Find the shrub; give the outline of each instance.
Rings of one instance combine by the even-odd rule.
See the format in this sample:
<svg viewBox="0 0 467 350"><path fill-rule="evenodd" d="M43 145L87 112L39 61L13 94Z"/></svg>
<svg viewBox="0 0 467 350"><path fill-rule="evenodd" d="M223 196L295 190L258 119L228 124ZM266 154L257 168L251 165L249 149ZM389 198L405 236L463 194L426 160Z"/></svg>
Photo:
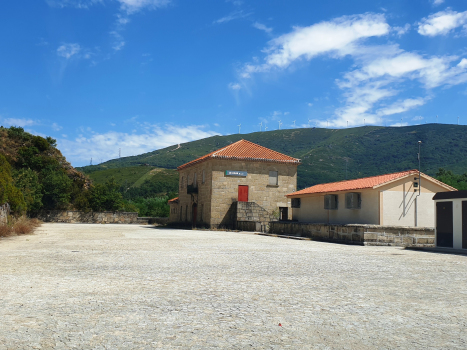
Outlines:
<svg viewBox="0 0 467 350"><path fill-rule="evenodd" d="M10 226L6 225L0 225L0 237L6 237L12 234L12 230Z"/></svg>

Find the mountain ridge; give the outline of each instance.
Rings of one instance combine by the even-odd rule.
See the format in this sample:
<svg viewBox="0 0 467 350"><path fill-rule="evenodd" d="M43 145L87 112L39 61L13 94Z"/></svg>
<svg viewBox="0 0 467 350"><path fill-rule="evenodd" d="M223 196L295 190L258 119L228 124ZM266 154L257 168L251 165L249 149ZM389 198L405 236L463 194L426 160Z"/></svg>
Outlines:
<svg viewBox="0 0 467 350"><path fill-rule="evenodd" d="M301 159L302 163L298 168L298 189L322 183L382 174L418 168L418 141L422 141L421 171L434 177L439 168L445 168L457 173L463 173L467 168L467 126L443 124L424 124L415 126L393 127L368 126L343 129L301 128L219 136L215 136L168 147L139 155L111 160L98 165L78 168L86 173L91 173L98 170L141 165L172 169L241 139L253 142L293 157Z"/></svg>

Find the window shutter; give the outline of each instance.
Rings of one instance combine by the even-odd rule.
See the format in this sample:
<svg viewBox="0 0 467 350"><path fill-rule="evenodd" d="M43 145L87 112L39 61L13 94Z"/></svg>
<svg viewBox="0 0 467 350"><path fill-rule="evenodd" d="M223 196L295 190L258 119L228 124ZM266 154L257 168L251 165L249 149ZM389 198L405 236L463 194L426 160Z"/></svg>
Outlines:
<svg viewBox="0 0 467 350"><path fill-rule="evenodd" d="M269 171L269 185L275 186L278 185L278 172L276 171Z"/></svg>

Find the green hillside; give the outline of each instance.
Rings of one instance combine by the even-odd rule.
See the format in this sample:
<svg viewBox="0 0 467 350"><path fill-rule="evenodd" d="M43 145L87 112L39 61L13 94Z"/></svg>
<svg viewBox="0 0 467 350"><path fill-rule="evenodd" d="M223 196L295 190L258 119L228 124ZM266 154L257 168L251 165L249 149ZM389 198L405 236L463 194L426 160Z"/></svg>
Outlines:
<svg viewBox="0 0 467 350"><path fill-rule="evenodd" d="M99 170L95 168L87 174L94 184L105 184L109 179L113 177L116 183L120 186L120 190L124 198L129 199L146 198L174 193L178 191L178 172L173 169L168 169L156 168L144 165L145 166L134 166L118 168L104 169Z"/></svg>
<svg viewBox="0 0 467 350"><path fill-rule="evenodd" d="M89 177L93 180L93 183L98 183L102 184L106 182L109 178L113 176L117 184L124 185L125 183L127 187L131 187L138 181L142 178L149 174L153 168L148 166L130 166L132 167L127 167L107 169L102 169L87 173Z"/></svg>
<svg viewBox="0 0 467 350"><path fill-rule="evenodd" d="M418 150L417 142L422 140L422 171L430 175L434 176L440 167L451 170L455 173L464 173L467 169L467 126L436 124L425 124L425 125L402 127L376 127L370 126L345 129L333 129L311 128L280 130L239 135L217 136L182 144L179 149L177 145L136 156L112 160L99 165L80 168L89 175L96 171L126 167L133 167L147 164L152 167L174 169L178 166L243 138L288 155L302 159L302 164L298 169L298 187L302 188L319 183L342 180L346 178L346 166L348 179L418 168L417 154Z"/></svg>

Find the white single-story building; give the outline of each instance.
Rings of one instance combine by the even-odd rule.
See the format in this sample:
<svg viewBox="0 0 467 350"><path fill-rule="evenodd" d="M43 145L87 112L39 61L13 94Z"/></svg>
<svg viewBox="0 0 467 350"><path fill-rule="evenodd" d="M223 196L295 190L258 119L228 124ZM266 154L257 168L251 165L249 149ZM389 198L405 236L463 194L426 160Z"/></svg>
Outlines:
<svg viewBox="0 0 467 350"><path fill-rule="evenodd" d="M432 198L435 193L442 192L457 191L456 189L433 178L416 170L410 170L401 172L351 180L316 185L287 195L287 197L292 199L292 219L300 222L334 224L369 224L391 226L433 227L435 223L434 217L435 213Z"/></svg>
<svg viewBox="0 0 467 350"><path fill-rule="evenodd" d="M445 247L459 249L467 249L467 191L459 191L455 192L444 192L438 193L432 198L435 202L436 212L436 221L435 225L436 229L436 238L435 242L437 247Z"/></svg>

